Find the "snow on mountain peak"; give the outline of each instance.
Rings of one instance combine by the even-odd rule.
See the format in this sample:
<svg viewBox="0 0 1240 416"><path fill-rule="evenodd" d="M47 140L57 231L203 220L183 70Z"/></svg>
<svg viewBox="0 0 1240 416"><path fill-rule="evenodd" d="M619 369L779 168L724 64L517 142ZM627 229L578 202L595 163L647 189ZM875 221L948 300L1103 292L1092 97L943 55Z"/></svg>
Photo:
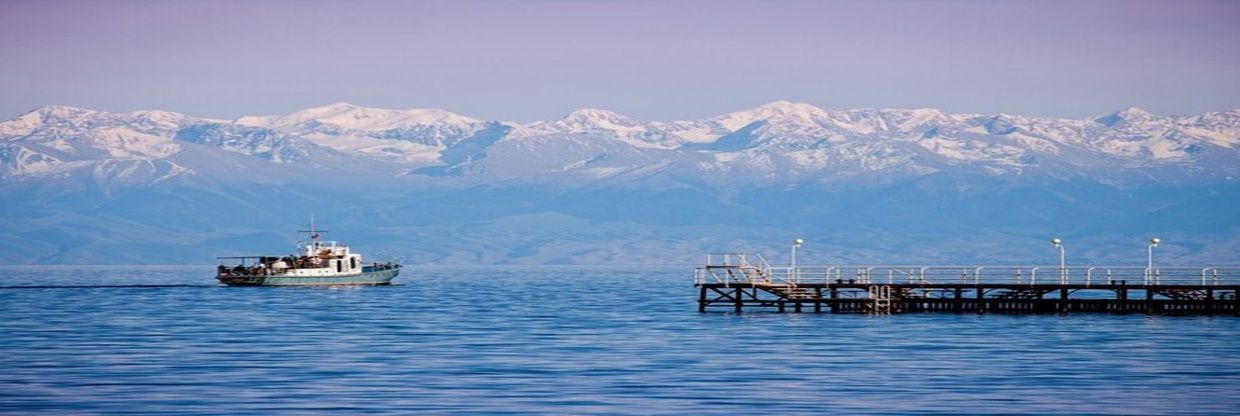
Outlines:
<svg viewBox="0 0 1240 416"><path fill-rule="evenodd" d="M39 123L49 119L68 119L75 118L97 114L98 111L75 107L60 105L48 105L39 107L17 117L17 119L35 123Z"/></svg>
<svg viewBox="0 0 1240 416"><path fill-rule="evenodd" d="M758 107L757 110L781 114L812 114L824 112L821 108L815 106L807 103L799 103L783 100L768 103Z"/></svg>
<svg viewBox="0 0 1240 416"><path fill-rule="evenodd" d="M288 128L310 124L330 124L344 129L364 131L378 131L407 128L429 125L461 125L482 123L482 121L440 109L385 109L365 107L343 102L339 102L275 117L243 117L237 121L246 125L283 128Z"/></svg>
<svg viewBox="0 0 1240 416"><path fill-rule="evenodd" d="M10 138L14 138L30 134L49 120L67 117L76 112L77 108L62 106L42 106L21 115L11 120L0 123L0 136Z"/></svg>
<svg viewBox="0 0 1240 416"><path fill-rule="evenodd" d="M631 118L613 111L600 109L588 108L582 108L574 111L558 121L567 126L572 126L576 128L587 130L591 127L600 128L606 130L611 130L631 128L639 126L641 124Z"/></svg>
<svg viewBox="0 0 1240 416"><path fill-rule="evenodd" d="M353 109L362 108L364 107L343 101L339 101L322 106L309 109L304 111L311 111L316 110L332 112L345 111Z"/></svg>
<svg viewBox="0 0 1240 416"><path fill-rule="evenodd" d="M538 121L527 124L518 129L518 136L529 136L545 134L595 134L612 135L622 138L628 138L648 132L647 127L628 117L613 111L593 108L584 108L573 111L561 119L549 121Z"/></svg>
<svg viewBox="0 0 1240 416"><path fill-rule="evenodd" d="M468 138L494 124L440 109L386 109L365 107L343 102L339 102L278 116L243 117L236 120L236 124L275 130L344 153L365 155L383 160L422 163L436 160L444 149Z"/></svg>
<svg viewBox="0 0 1240 416"><path fill-rule="evenodd" d="M288 118L295 116L299 119L308 120L337 116L357 110L365 110L367 108L344 102L337 102L321 106L305 109L288 114L283 117Z"/></svg>
<svg viewBox="0 0 1240 416"><path fill-rule="evenodd" d="M898 129L906 131L910 131L928 125L932 127L937 123L943 123L959 120L953 120L952 116L945 113L940 110L932 108L916 108L918 109L898 110L882 110L885 116L892 119Z"/></svg>
<svg viewBox="0 0 1240 416"><path fill-rule="evenodd" d="M1126 118L1141 117L1145 118L1152 117L1153 114L1145 110L1135 107L1129 107L1116 113L1125 117Z"/></svg>
<svg viewBox="0 0 1240 416"><path fill-rule="evenodd" d="M729 113L712 120L730 130L737 130L756 121L767 120L776 120L813 123L831 117L826 111L810 104L785 101L776 101L751 109Z"/></svg>
<svg viewBox="0 0 1240 416"><path fill-rule="evenodd" d="M1139 108L1134 107L1130 107L1123 110L1118 111L1109 115L1097 118L1093 121L1112 127L1122 123L1130 124L1150 122L1157 117L1151 113Z"/></svg>
<svg viewBox="0 0 1240 416"><path fill-rule="evenodd" d="M179 128L181 125L194 119L181 113L158 110L146 110L144 111L137 111L129 113L126 115L134 118L139 121L166 128L173 129Z"/></svg>

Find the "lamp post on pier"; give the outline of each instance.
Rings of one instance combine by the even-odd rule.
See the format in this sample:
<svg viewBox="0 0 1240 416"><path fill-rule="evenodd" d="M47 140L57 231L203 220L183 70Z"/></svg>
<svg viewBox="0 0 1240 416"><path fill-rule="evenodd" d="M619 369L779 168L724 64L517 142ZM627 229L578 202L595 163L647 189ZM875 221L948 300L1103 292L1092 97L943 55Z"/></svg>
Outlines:
<svg viewBox="0 0 1240 416"><path fill-rule="evenodd" d="M791 262L789 271L794 281L799 281L799 275L796 271L797 266L796 263L796 256L797 250L804 242L804 240L797 238L793 240L793 244L791 248Z"/></svg>
<svg viewBox="0 0 1240 416"><path fill-rule="evenodd" d="M1153 278L1154 274L1152 255L1153 251L1153 248L1157 247L1161 240L1158 238L1152 238L1149 245L1147 247L1147 265L1145 282L1146 286L1150 284Z"/></svg>
<svg viewBox="0 0 1240 416"><path fill-rule="evenodd" d="M1062 240L1058 238L1054 238L1049 242L1058 249L1059 255L1060 284L1067 284L1067 275L1065 259L1065 249L1062 244Z"/></svg>

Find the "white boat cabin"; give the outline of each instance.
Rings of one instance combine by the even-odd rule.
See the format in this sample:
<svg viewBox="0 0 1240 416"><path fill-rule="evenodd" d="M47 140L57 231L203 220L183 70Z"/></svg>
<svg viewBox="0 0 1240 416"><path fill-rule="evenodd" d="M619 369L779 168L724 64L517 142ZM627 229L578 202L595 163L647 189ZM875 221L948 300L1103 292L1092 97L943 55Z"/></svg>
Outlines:
<svg viewBox="0 0 1240 416"><path fill-rule="evenodd" d="M273 262L270 267L274 273L290 276L334 276L356 274L362 273L362 260L360 255L351 253L349 247L334 241L314 241L310 243L299 245L299 250L302 255L298 264L294 265L284 261Z"/></svg>

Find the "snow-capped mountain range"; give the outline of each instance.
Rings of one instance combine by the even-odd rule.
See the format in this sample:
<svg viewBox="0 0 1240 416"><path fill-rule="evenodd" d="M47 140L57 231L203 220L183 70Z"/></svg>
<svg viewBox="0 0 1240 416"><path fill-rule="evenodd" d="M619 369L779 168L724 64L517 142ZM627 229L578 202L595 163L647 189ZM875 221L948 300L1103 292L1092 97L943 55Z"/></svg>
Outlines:
<svg viewBox="0 0 1240 416"><path fill-rule="evenodd" d="M952 114L932 109L827 110L801 103L776 102L701 120L643 122L605 109L581 109L557 120L522 123L483 120L436 109L389 110L339 103L281 115L215 120L162 111L116 113L61 106L42 107L0 125L0 263L203 263L218 255L262 253L292 242L288 234L313 214L365 252L384 250L420 263L691 263L698 253L757 249L775 257L787 250L780 242L795 237L812 241L821 261L1038 262L1050 234L1072 242L1076 254L1125 264L1151 234L1166 238L1162 250L1182 259L1235 262L1240 229L1240 110L1164 117L1133 108L1082 120L1007 115Z"/></svg>
<svg viewBox="0 0 1240 416"><path fill-rule="evenodd" d="M933 109L884 109L826 110L807 104L782 101L701 120L642 122L608 110L581 109L557 120L526 123L481 120L438 109L391 110L338 103L277 116L247 116L232 120L214 120L161 111L117 113L47 105L0 124L0 176L9 181L84 175L108 181L156 182L204 172L215 158L245 164L257 163L332 168L349 165L384 171L394 177L567 180L578 183L666 176L712 183L773 183L790 180L821 182L857 177L910 177L958 169L996 177L1037 173L1060 177L1081 175L1115 183L1132 179L1164 181L1229 181L1240 176L1240 109L1185 116L1158 116L1134 107L1091 119L1063 119L1009 115L952 114Z"/></svg>

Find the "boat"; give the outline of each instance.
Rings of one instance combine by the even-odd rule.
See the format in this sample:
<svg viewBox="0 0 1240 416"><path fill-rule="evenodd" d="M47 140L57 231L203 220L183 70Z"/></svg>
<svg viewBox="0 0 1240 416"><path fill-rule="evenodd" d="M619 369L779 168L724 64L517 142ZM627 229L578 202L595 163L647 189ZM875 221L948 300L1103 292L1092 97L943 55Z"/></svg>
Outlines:
<svg viewBox="0 0 1240 416"><path fill-rule="evenodd" d="M217 270L217 280L228 286L322 286L345 285L387 285L398 275L402 266L396 262L382 262L364 263L361 254L352 252L348 246L334 241L321 241L320 234L325 230L315 230L312 218L310 229L299 231L310 234L310 239L298 245L297 254L286 256L239 256L217 257L222 261ZM240 264L230 266L222 263L227 260L234 260Z"/></svg>

